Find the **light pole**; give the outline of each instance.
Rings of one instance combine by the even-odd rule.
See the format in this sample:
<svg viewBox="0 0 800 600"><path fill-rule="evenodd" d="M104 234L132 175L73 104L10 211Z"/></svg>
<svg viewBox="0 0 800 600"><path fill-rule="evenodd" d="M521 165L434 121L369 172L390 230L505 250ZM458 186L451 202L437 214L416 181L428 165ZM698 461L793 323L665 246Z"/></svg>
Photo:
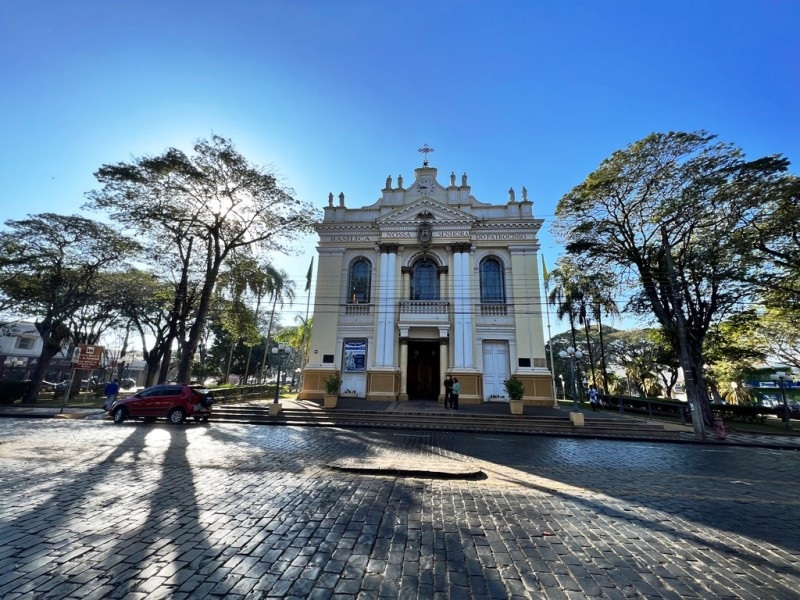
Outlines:
<svg viewBox="0 0 800 600"><path fill-rule="evenodd" d="M578 403L577 382L575 374L575 360L582 358L583 354L582 352L570 346L566 350L559 351L559 356L563 359L569 359L570 363L570 368L571 386L573 389L573 411L578 412Z"/></svg>
<svg viewBox="0 0 800 600"><path fill-rule="evenodd" d="M14 374L14 370L23 366L26 362L25 360L15 357L7 356L4 362L5 367L9 370L10 375L13 376Z"/></svg>
<svg viewBox="0 0 800 600"><path fill-rule="evenodd" d="M271 351L274 361L277 362L277 375L275 391L274 404L279 404L279 395L280 383L281 369L285 361L291 353L291 348L287 346L283 343L279 343L277 347L273 347Z"/></svg>
<svg viewBox="0 0 800 600"><path fill-rule="evenodd" d="M787 373L779 371L770 375L770 378L778 383L778 385L781 390L782 399L784 411L783 419L784 421L784 428L787 430L791 430L790 416L787 399L784 387L784 381Z"/></svg>

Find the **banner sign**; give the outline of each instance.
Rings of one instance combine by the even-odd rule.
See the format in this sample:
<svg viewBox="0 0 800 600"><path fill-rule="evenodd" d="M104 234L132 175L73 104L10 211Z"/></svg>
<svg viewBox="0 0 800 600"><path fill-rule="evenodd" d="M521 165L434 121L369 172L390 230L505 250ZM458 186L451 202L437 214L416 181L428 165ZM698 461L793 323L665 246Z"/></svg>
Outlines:
<svg viewBox="0 0 800 600"><path fill-rule="evenodd" d="M78 344L73 353L72 360L72 366L77 369L84 370L94 370L99 368L101 363L101 359L103 355L103 347L84 344Z"/></svg>
<svg viewBox="0 0 800 600"><path fill-rule="evenodd" d="M358 340L344 340L344 371L348 372L365 371L366 367L366 340L362 339Z"/></svg>

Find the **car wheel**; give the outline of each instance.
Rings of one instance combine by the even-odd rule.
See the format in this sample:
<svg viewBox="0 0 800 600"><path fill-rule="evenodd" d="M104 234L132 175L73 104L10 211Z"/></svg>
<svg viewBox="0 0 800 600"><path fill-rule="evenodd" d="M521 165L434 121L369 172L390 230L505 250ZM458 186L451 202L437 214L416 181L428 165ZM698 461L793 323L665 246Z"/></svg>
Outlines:
<svg viewBox="0 0 800 600"><path fill-rule="evenodd" d="M184 411L180 408L174 408L169 412L168 416L168 420L173 424L179 424L183 422L186 416Z"/></svg>
<svg viewBox="0 0 800 600"><path fill-rule="evenodd" d="M203 423L204 423L208 422L209 418L208 416L203 416L205 417L201 417L203 418L201 419Z"/></svg>
<svg viewBox="0 0 800 600"><path fill-rule="evenodd" d="M119 407L114 410L113 415L113 421L117 424L121 424L126 418L126 412L123 407Z"/></svg>

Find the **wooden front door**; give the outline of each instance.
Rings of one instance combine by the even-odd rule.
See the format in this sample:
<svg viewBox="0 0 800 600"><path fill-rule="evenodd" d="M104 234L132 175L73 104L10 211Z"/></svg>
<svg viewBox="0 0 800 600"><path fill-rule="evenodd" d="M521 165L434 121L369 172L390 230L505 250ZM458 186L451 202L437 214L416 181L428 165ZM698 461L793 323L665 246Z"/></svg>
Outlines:
<svg viewBox="0 0 800 600"><path fill-rule="evenodd" d="M408 348L407 389L409 399L438 401L440 385L439 352L439 346L438 341L409 341Z"/></svg>

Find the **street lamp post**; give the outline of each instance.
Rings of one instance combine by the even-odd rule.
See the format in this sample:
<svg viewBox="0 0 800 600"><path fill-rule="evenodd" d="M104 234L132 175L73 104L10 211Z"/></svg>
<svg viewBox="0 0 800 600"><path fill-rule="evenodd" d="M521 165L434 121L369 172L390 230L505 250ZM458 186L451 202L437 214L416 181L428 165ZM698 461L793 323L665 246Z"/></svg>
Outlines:
<svg viewBox="0 0 800 600"><path fill-rule="evenodd" d="M785 392L784 383L786 376L785 372L778 371L770 376L772 380L777 382L781 392L784 411L783 419L784 421L784 428L787 430L791 430L790 415L788 407L787 397Z"/></svg>
<svg viewBox="0 0 800 600"><path fill-rule="evenodd" d="M578 412L578 399L577 382L575 372L575 360L582 358L583 354L582 352L570 346L566 350L559 351L559 356L563 359L569 359L570 363L570 368L571 386L573 389L573 411Z"/></svg>
<svg viewBox="0 0 800 600"><path fill-rule="evenodd" d="M23 367L26 363L26 361L22 359L16 357L8 356L4 361L4 366L8 369L11 376L13 376L15 369Z"/></svg>
<svg viewBox="0 0 800 600"><path fill-rule="evenodd" d="M281 370L285 361L291 353L291 348L287 346L283 343L279 343L277 347L274 347L270 350L277 365L277 375L275 391L274 404L279 404L279 394Z"/></svg>

